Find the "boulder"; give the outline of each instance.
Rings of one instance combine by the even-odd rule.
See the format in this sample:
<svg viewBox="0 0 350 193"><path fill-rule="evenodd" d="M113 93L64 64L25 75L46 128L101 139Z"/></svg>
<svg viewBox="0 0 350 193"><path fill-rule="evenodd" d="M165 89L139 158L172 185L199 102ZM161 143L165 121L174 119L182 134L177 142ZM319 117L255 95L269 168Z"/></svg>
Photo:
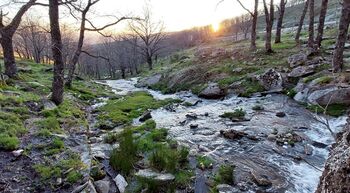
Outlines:
<svg viewBox="0 0 350 193"><path fill-rule="evenodd" d="M283 86L283 78L281 74L275 70L273 69L268 69L264 74L257 76L257 79L262 86L267 90L269 91L274 90L282 90Z"/></svg>
<svg viewBox="0 0 350 193"><path fill-rule="evenodd" d="M288 62L291 68L305 64L305 63L307 60L307 55L303 53L301 53L293 55L288 58Z"/></svg>
<svg viewBox="0 0 350 193"><path fill-rule="evenodd" d="M135 86L140 87L150 87L160 82L160 81L162 77L162 75L160 74L156 74L148 77L142 78L144 79L139 80L138 84Z"/></svg>
<svg viewBox="0 0 350 193"><path fill-rule="evenodd" d="M248 134L246 134L246 133L242 131L233 130L223 131L225 130L220 130L220 134L225 138L234 140L236 139L240 139Z"/></svg>
<svg viewBox="0 0 350 193"><path fill-rule="evenodd" d="M314 65L310 65L308 66L299 66L293 69L288 75L288 77L297 78L307 76L312 74L315 73L315 67Z"/></svg>
<svg viewBox="0 0 350 193"><path fill-rule="evenodd" d="M258 172L254 170L251 171L252 178L257 185L260 186L268 186L272 185L272 182L267 178L269 177L265 175Z"/></svg>
<svg viewBox="0 0 350 193"><path fill-rule="evenodd" d="M242 192L240 191L236 188L230 185L226 184L220 184L216 186L216 188L219 193L233 193Z"/></svg>
<svg viewBox="0 0 350 193"><path fill-rule="evenodd" d="M44 110L52 110L56 108L57 107L56 104L49 100L44 100L42 101L44 108Z"/></svg>
<svg viewBox="0 0 350 193"><path fill-rule="evenodd" d="M199 93L199 97L207 99L218 99L222 98L226 96L226 92L223 88L222 90L217 83L210 83L204 90Z"/></svg>
<svg viewBox="0 0 350 193"><path fill-rule="evenodd" d="M154 171L150 169L143 169L145 170L140 170L134 175L137 177L144 178L150 180L152 180L158 183L163 184L167 184L173 182L175 180L175 176L169 173L159 173Z"/></svg>
<svg viewBox="0 0 350 193"><path fill-rule="evenodd" d="M286 116L286 113L282 112L278 112L277 111L276 116L281 118Z"/></svg>
<svg viewBox="0 0 350 193"><path fill-rule="evenodd" d="M94 184L95 188L98 193L109 193L110 188L110 184L109 180L98 180L100 181L95 181Z"/></svg>
<svg viewBox="0 0 350 193"><path fill-rule="evenodd" d="M333 192L350 192L350 177L349 173L350 169L350 131L349 120L347 125L342 133L338 134L336 142L333 146L325 165L325 168L321 177L316 193Z"/></svg>
<svg viewBox="0 0 350 193"><path fill-rule="evenodd" d="M330 88L323 90L318 90L311 93L308 97L308 101L314 104L318 104L322 106L326 106L328 104L332 105L333 104L339 104L350 105L350 88L342 88L332 87L334 88Z"/></svg>
<svg viewBox="0 0 350 193"><path fill-rule="evenodd" d="M114 180L116 184L116 186L117 186L120 193L124 193L126 188L128 185L127 181L125 179L122 175L118 174Z"/></svg>
<svg viewBox="0 0 350 193"><path fill-rule="evenodd" d="M143 113L143 114L139 119L140 122L146 122L144 121L148 120L152 118L151 111L147 111Z"/></svg>

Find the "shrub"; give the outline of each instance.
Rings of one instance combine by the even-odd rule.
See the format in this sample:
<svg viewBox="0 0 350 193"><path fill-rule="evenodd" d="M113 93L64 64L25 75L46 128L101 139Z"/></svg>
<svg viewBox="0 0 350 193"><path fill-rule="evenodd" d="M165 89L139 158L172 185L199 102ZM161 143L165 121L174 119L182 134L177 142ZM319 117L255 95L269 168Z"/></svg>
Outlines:
<svg viewBox="0 0 350 193"><path fill-rule="evenodd" d="M17 149L20 143L19 139L16 137L12 137L7 135L1 134L0 135L0 149L7 150L13 150Z"/></svg>
<svg viewBox="0 0 350 193"><path fill-rule="evenodd" d="M234 112L225 112L224 114L220 115L220 117L225 118L231 118L229 119L236 118L243 118L246 114L246 112L241 108L237 109L235 109Z"/></svg>
<svg viewBox="0 0 350 193"><path fill-rule="evenodd" d="M264 107L260 105L256 105L251 108L256 111L260 111L264 110Z"/></svg>
<svg viewBox="0 0 350 193"><path fill-rule="evenodd" d="M214 179L216 183L221 184L230 184L232 185L234 181L233 172L235 167L230 165L221 165L218 170L217 174L215 175L215 179Z"/></svg>
<svg viewBox="0 0 350 193"><path fill-rule="evenodd" d="M213 160L206 156L200 156L198 157L197 158L197 167L204 169L209 168L212 166L213 162Z"/></svg>

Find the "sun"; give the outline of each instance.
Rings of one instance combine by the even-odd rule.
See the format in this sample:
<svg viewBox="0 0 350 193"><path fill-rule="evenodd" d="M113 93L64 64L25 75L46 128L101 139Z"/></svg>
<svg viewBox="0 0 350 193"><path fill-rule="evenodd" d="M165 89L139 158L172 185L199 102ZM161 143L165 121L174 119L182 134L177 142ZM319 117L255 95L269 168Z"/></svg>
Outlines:
<svg viewBox="0 0 350 193"><path fill-rule="evenodd" d="M220 29L220 23L218 22L213 22L211 25L212 28L214 32L218 32Z"/></svg>

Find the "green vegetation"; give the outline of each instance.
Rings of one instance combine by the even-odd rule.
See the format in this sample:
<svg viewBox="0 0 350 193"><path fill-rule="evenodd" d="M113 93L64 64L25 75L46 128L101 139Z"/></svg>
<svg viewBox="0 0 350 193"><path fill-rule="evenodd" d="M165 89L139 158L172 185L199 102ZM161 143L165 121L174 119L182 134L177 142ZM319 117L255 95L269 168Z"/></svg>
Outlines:
<svg viewBox="0 0 350 193"><path fill-rule="evenodd" d="M252 110L259 111L265 110L264 109L264 107L260 105L256 105L252 107Z"/></svg>
<svg viewBox="0 0 350 193"><path fill-rule="evenodd" d="M61 139L57 138L53 138L53 139L49 145L46 149L46 153L45 154L50 156L51 155L52 155L62 152L64 149L65 148L64 143Z"/></svg>
<svg viewBox="0 0 350 193"><path fill-rule="evenodd" d="M214 179L217 184L230 184L232 185L234 181L234 174L233 176L234 169L235 167L231 165L221 165L218 170L214 178Z"/></svg>
<svg viewBox="0 0 350 193"><path fill-rule="evenodd" d="M225 118L233 119L234 118L245 118L243 117L247 114L246 113L242 108L238 108L240 109L235 109L234 112L225 112L224 114L220 115L220 117Z"/></svg>
<svg viewBox="0 0 350 193"><path fill-rule="evenodd" d="M131 123L132 120L142 115L146 110L158 108L174 102L180 102L177 100L172 99L160 100L156 100L149 94L145 92L135 92L135 93L120 99L113 100L109 100L106 105L100 108L99 111L101 112L98 118L98 125L102 128L112 128L119 125Z"/></svg>
<svg viewBox="0 0 350 193"><path fill-rule="evenodd" d="M9 150L13 150L19 147L20 142L18 138L18 137L22 135L27 131L24 126L22 121L19 116L13 113L9 113L0 111L0 149Z"/></svg>
<svg viewBox="0 0 350 193"><path fill-rule="evenodd" d="M334 78L330 76L324 76L316 79L315 80L317 84L322 84L320 85L324 84L327 84L333 81Z"/></svg>
<svg viewBox="0 0 350 193"><path fill-rule="evenodd" d="M198 156L197 159L197 167L204 169L206 169L211 168L213 163L214 163L213 160L206 156Z"/></svg>
<svg viewBox="0 0 350 193"><path fill-rule="evenodd" d="M345 105L341 104L333 104L328 106L326 110L326 112L325 111L325 107L323 107L318 105L314 105L308 104L310 105L306 105L306 108L311 111L317 113L326 113L326 114L331 116L338 117L344 115L349 107Z"/></svg>

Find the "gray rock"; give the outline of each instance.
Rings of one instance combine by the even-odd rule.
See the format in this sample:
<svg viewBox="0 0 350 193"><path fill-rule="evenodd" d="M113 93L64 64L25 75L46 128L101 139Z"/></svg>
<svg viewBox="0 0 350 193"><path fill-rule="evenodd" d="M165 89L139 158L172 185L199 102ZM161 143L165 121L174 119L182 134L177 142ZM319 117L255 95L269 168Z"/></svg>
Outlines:
<svg viewBox="0 0 350 193"><path fill-rule="evenodd" d="M240 68L235 68L231 71L234 73L241 73L243 70L243 68L239 67Z"/></svg>
<svg viewBox="0 0 350 193"><path fill-rule="evenodd" d="M268 69L264 74L257 76L257 79L262 86L267 90L269 91L274 90L282 90L283 86L283 79L281 74L275 70L273 69Z"/></svg>
<svg viewBox="0 0 350 193"><path fill-rule="evenodd" d="M235 193L240 192L238 189L233 187L233 186L226 184L220 184L216 186L217 191L220 193Z"/></svg>
<svg viewBox="0 0 350 193"><path fill-rule="evenodd" d="M94 182L94 186L95 186L97 192L100 193L109 193L110 187L110 181L108 180L101 180Z"/></svg>
<svg viewBox="0 0 350 193"><path fill-rule="evenodd" d="M23 149L19 149L19 150L12 151L12 155L15 157L17 157L21 156L24 151Z"/></svg>
<svg viewBox="0 0 350 193"><path fill-rule="evenodd" d="M43 100L42 102L44 106L44 110L52 110L56 108L57 107L56 104L49 100Z"/></svg>
<svg viewBox="0 0 350 193"><path fill-rule="evenodd" d="M275 141L277 137L277 136L273 134L269 134L271 135L268 135L267 139L270 141Z"/></svg>
<svg viewBox="0 0 350 193"><path fill-rule="evenodd" d="M226 92L223 88L222 90L217 83L209 83L208 86L204 90L199 93L199 97L205 98L208 99L218 99L222 98L226 96Z"/></svg>
<svg viewBox="0 0 350 193"><path fill-rule="evenodd" d="M331 88L324 90L319 90L314 92L309 95L308 99L311 103L315 104L316 103L322 106L326 106L328 104L339 104L350 105L350 88L339 88L333 87L335 88Z"/></svg>
<svg viewBox="0 0 350 193"><path fill-rule="evenodd" d="M0 80L5 82L10 78L8 76L4 74L0 74Z"/></svg>
<svg viewBox="0 0 350 193"><path fill-rule="evenodd" d="M160 173L153 171L149 169L145 169L143 170L139 170L135 175L135 176L148 179L153 180L157 182L162 184L166 184L171 182L175 180L175 176L169 173Z"/></svg>
<svg viewBox="0 0 350 193"><path fill-rule="evenodd" d="M272 185L272 183L265 174L262 174L254 170L252 170L251 173L253 179L258 186L268 186Z"/></svg>
<svg viewBox="0 0 350 193"><path fill-rule="evenodd" d="M305 64L305 63L307 60L307 55L303 53L301 53L293 55L288 58L288 62L291 68Z"/></svg>
<svg viewBox="0 0 350 193"><path fill-rule="evenodd" d="M288 77L296 78L301 77L307 76L312 74L315 73L315 67L314 65L311 65L307 66L299 66L293 69L288 75Z"/></svg>
<svg viewBox="0 0 350 193"><path fill-rule="evenodd" d="M162 75L160 74L155 74L155 75L144 78L140 80L139 81L137 85L135 86L142 87L150 87L157 84L158 83L159 83L162 77Z"/></svg>
<svg viewBox="0 0 350 193"><path fill-rule="evenodd" d="M120 193L124 193L126 188L128 185L127 181L125 179L122 175L118 174L114 180L117 186Z"/></svg>
<svg viewBox="0 0 350 193"><path fill-rule="evenodd" d="M276 116L281 118L286 116L287 115L283 112L278 112L277 111Z"/></svg>
<svg viewBox="0 0 350 193"><path fill-rule="evenodd" d="M313 153L313 147L311 145L307 144L304 146L304 151L306 155L312 155Z"/></svg>

